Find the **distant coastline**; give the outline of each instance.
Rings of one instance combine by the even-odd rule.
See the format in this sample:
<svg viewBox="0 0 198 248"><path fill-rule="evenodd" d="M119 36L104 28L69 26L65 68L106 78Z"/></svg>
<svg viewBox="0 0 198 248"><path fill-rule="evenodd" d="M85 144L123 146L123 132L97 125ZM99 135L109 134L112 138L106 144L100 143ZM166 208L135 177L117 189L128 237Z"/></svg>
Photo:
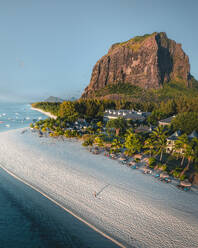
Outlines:
<svg viewBox="0 0 198 248"><path fill-rule="evenodd" d="M49 112L46 112L42 110L37 108L31 107L31 109L39 112L51 118L55 119L58 117L54 115Z"/></svg>

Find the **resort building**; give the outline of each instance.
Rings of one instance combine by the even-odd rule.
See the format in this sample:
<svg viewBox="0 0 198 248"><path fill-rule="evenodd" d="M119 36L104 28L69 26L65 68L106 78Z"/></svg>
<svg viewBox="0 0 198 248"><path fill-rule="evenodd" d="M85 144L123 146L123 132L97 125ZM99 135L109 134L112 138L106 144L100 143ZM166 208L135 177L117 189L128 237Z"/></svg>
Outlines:
<svg viewBox="0 0 198 248"><path fill-rule="evenodd" d="M137 121L135 120L143 121L152 113L148 112L143 112L139 110L140 111L130 110L105 110L104 116L104 120L115 119L120 118L118 117L123 118L127 120L132 120Z"/></svg>
<svg viewBox="0 0 198 248"><path fill-rule="evenodd" d="M181 136L181 131L179 130L177 131L172 134L172 135L167 138L167 146L166 150L168 153L172 151L174 148L175 142L178 138L179 137Z"/></svg>
<svg viewBox="0 0 198 248"><path fill-rule="evenodd" d="M172 120L173 120L174 117L175 119L175 115L170 117L169 117L165 119L159 121L159 125L162 126L169 126L170 125Z"/></svg>
<svg viewBox="0 0 198 248"><path fill-rule="evenodd" d="M75 120L74 127L79 130L81 129L84 129L88 127L88 124L85 119L81 119L79 118L76 122Z"/></svg>
<svg viewBox="0 0 198 248"><path fill-rule="evenodd" d="M178 138L179 137L181 136L181 131L179 130L177 131L167 138L167 146L166 150L167 152L171 152L174 148L175 142ZM194 138L198 138L198 133L194 130L189 136L188 134L188 139L191 140ZM178 151L176 151L182 153L182 150Z"/></svg>
<svg viewBox="0 0 198 248"><path fill-rule="evenodd" d="M198 134L195 130L189 135L188 136L189 139L198 138Z"/></svg>
<svg viewBox="0 0 198 248"><path fill-rule="evenodd" d="M143 124L139 125L135 130L134 129L135 133L151 133L155 128L151 125L152 126L141 125Z"/></svg>

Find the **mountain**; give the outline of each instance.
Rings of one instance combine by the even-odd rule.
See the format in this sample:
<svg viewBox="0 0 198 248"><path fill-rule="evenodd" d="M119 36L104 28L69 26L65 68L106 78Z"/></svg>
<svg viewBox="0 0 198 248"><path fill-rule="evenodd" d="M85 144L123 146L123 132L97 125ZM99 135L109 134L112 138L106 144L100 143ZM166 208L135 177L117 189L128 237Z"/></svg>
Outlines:
<svg viewBox="0 0 198 248"><path fill-rule="evenodd" d="M90 84L86 87L82 96L84 98L97 96L97 92L101 92L101 90L108 88L115 88L119 86L118 88L130 88L130 90L136 90L141 89L146 90L153 89L157 90L163 88L169 81L182 81L187 88L191 79L189 59L182 49L181 45L172 40L167 37L166 33L162 32L158 33L154 33L141 36L137 36L125 42L113 44L107 54L97 61L93 69L91 77Z"/></svg>
<svg viewBox="0 0 198 248"><path fill-rule="evenodd" d="M63 102L64 100L58 97L51 96L49 97L45 100L43 101L46 102Z"/></svg>

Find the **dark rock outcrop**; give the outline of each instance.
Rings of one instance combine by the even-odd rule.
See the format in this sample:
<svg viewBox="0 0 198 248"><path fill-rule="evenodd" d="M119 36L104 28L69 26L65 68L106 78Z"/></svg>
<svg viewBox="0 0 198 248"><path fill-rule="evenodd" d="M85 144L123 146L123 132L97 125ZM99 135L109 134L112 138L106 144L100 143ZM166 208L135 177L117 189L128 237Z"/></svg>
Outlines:
<svg viewBox="0 0 198 248"><path fill-rule="evenodd" d="M190 76L190 68L189 59L182 49L181 44L177 44L175 41L168 39L166 33L154 33L150 35L138 36L126 42L114 44L109 50L107 54L100 59L94 66L89 86L85 90L82 97L90 97L94 95L94 92L110 84L125 83L133 84L145 89L157 89L163 86L167 82L171 80L178 79L183 80L188 87L188 80Z"/></svg>

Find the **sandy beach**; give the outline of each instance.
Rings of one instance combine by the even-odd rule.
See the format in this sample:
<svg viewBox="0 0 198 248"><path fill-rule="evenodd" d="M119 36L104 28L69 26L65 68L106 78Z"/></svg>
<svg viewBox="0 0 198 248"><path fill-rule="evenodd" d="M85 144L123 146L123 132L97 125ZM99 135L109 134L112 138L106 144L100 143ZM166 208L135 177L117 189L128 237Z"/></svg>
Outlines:
<svg viewBox="0 0 198 248"><path fill-rule="evenodd" d="M94 155L88 152L79 142L49 138L39 138L37 134L30 131L21 134L23 129L19 129L6 132L0 134L0 162L1 166L20 178L62 206L97 230L106 235L121 246L130 247L177 247L181 248L192 247L198 247L198 213L197 209L198 201L198 195L196 191L187 192L179 191L175 186L163 183L154 178L122 165L101 155ZM95 191L98 197L93 196Z"/></svg>
<svg viewBox="0 0 198 248"><path fill-rule="evenodd" d="M31 107L31 109L39 112L51 118L55 119L58 117L54 115L49 112L46 112L42 110L37 108Z"/></svg>

